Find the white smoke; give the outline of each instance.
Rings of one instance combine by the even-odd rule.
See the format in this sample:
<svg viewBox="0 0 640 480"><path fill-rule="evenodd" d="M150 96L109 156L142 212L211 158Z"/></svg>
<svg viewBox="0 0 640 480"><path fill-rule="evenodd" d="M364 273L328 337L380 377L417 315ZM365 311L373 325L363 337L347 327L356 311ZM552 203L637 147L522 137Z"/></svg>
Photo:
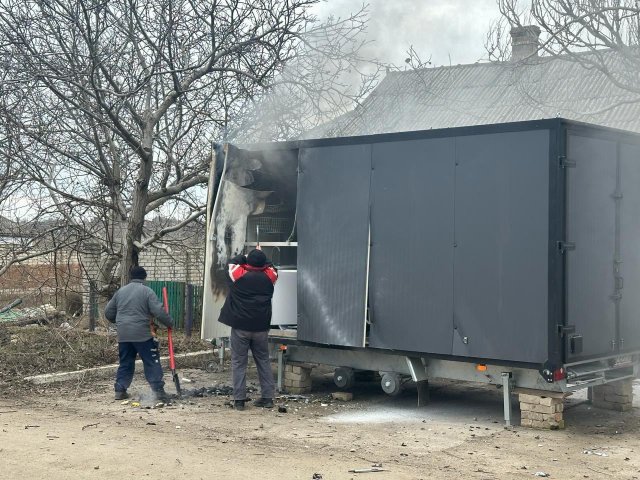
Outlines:
<svg viewBox="0 0 640 480"><path fill-rule="evenodd" d="M412 44L423 60L431 57L432 66L450 65L449 56L452 64L473 63L487 56L484 47L484 41L491 22L500 16L495 0L368 0L370 16L367 38L373 42L367 46L364 55L378 58L382 61L399 65L403 64L408 49ZM315 8L315 13L322 19L330 15L345 16L362 6L362 0L331 0L318 4Z"/></svg>

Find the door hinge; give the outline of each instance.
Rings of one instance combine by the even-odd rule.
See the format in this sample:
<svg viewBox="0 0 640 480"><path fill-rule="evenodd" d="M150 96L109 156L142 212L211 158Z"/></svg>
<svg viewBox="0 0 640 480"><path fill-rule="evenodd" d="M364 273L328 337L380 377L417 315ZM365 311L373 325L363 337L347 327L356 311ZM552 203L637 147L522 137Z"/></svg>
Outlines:
<svg viewBox="0 0 640 480"><path fill-rule="evenodd" d="M575 250L576 248L576 244L572 242L558 241L557 244L558 249L560 253L564 253L568 251Z"/></svg>
<svg viewBox="0 0 640 480"><path fill-rule="evenodd" d="M570 160L565 156L559 156L559 163L561 168L567 168L576 167L576 163L574 160Z"/></svg>
<svg viewBox="0 0 640 480"><path fill-rule="evenodd" d="M557 325L558 333L558 335L563 336L570 334L575 333L576 329L575 325Z"/></svg>

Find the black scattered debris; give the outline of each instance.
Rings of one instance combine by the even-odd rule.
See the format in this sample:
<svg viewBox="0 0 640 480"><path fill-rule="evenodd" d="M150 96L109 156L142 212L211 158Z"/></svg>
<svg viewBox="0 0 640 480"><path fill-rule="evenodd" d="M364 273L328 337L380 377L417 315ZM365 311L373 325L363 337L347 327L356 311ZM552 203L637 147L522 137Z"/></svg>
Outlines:
<svg viewBox="0 0 640 480"><path fill-rule="evenodd" d="M233 387L225 385L216 385L209 387L202 387L197 389L191 390L182 390L182 397L195 397L224 396L229 396L233 394ZM253 393L257 391L257 388L249 386L248 385L247 390L248 393Z"/></svg>
<svg viewBox="0 0 640 480"><path fill-rule="evenodd" d="M27 425L23 428L27 429L32 428L38 428L41 426L37 425Z"/></svg>
<svg viewBox="0 0 640 480"><path fill-rule="evenodd" d="M278 412L281 413L287 413L287 408L283 406L279 406L278 408Z"/></svg>
<svg viewBox="0 0 640 480"><path fill-rule="evenodd" d="M295 402L301 402L308 403L310 399L308 396L302 395L296 395L290 394L292 395L281 395L276 398L283 400L287 400Z"/></svg>
<svg viewBox="0 0 640 480"><path fill-rule="evenodd" d="M312 480L322 480L323 478L322 474L320 473L314 473L312 477Z"/></svg>

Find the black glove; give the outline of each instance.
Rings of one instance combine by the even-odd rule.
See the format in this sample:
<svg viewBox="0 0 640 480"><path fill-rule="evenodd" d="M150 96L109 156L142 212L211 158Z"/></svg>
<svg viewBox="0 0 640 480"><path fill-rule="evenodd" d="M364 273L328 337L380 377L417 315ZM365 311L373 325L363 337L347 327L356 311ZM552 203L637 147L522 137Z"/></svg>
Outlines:
<svg viewBox="0 0 640 480"><path fill-rule="evenodd" d="M248 263L245 255L239 255L237 256L232 258L229 262L231 264L235 264L240 265Z"/></svg>

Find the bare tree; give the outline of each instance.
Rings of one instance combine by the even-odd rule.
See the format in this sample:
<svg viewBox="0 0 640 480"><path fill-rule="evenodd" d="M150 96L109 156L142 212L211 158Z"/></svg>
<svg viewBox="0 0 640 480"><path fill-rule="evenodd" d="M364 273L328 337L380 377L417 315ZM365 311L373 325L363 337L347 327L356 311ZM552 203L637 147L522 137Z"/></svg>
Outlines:
<svg viewBox="0 0 640 480"><path fill-rule="evenodd" d="M614 85L639 97L635 101L640 100L640 4L635 0L532 0L528 9L523 7L517 0L498 0L498 6L503 17L494 24L489 33L486 44L490 57L495 60L505 60L509 35L505 32L509 28L535 23L539 26L542 32L539 51L543 56L561 56L564 60L577 62L589 69L597 69Z"/></svg>
<svg viewBox="0 0 640 480"><path fill-rule="evenodd" d="M358 66L359 34L364 28L364 11L319 25L308 9L319 0L213 0L205 2L196 0L5 0L0 5L0 58L10 75L3 83L13 86L11 108L0 106L0 114L12 132L12 149L0 149L1 157L19 163L23 176L33 183L21 189L39 192L41 206L82 232L82 242L90 238L102 251L104 281L119 264L122 280L138 258L138 252L169 233L200 218L204 211L204 189L208 178L211 140L227 138L230 131L244 134L259 122L247 123L247 112L257 112L270 101L266 94L278 88L295 93L296 104L305 108L304 121L293 127L296 117L288 114L289 128L268 136L284 137L327 114L346 98L340 72ZM145 218L169 208L182 212L180 220L154 233L144 232Z"/></svg>

